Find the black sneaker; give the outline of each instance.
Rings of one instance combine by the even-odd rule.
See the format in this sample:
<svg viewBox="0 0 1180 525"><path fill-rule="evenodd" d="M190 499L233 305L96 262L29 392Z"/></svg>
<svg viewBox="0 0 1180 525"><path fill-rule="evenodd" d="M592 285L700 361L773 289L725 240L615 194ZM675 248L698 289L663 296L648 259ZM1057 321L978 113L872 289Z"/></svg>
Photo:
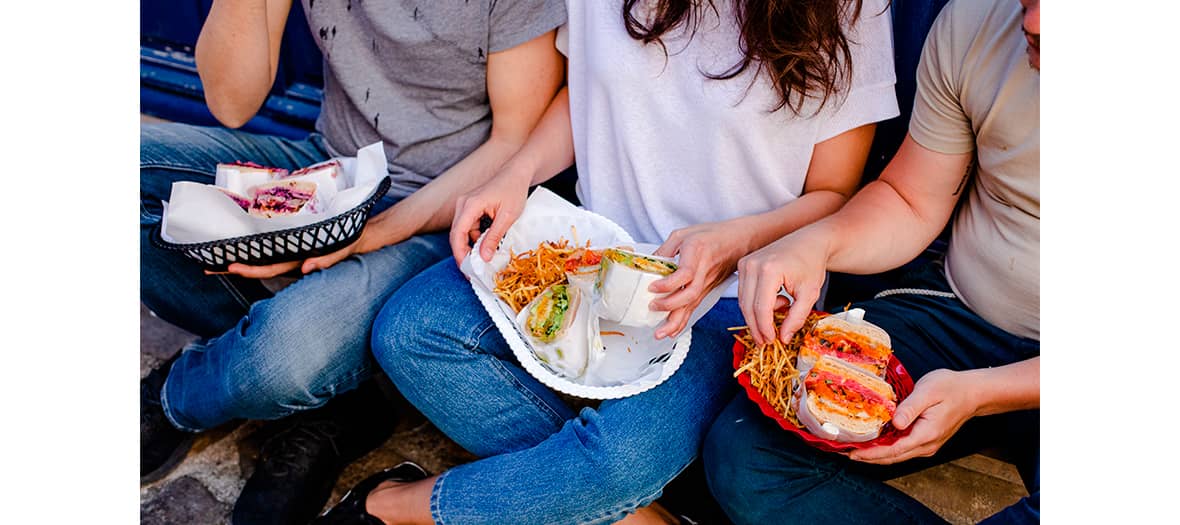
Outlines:
<svg viewBox="0 0 1180 525"><path fill-rule="evenodd" d="M177 429L172 425L163 412L160 395L170 368L180 354L178 353L163 364L150 372L140 383L140 438L141 484L151 483L162 478L174 469L184 458L191 447L195 434Z"/></svg>
<svg viewBox="0 0 1180 525"><path fill-rule="evenodd" d="M368 495L379 485L384 481L403 482L410 482L424 479L429 476L421 467L411 462L403 462L392 468L386 469L368 477L360 482L341 498L340 502L311 523L311 525L384 525L382 521L366 511L366 503Z"/></svg>
<svg viewBox="0 0 1180 525"><path fill-rule="evenodd" d="M261 450L259 463L247 481L233 509L231 521L234 525L289 524L306 523L322 509L346 463L341 457L336 442L342 429L333 421L301 421L295 422L265 442Z"/></svg>
<svg viewBox="0 0 1180 525"><path fill-rule="evenodd" d="M353 391L339 395L323 407L291 416L285 423L286 427L267 440L262 446L258 465L247 481L233 509L231 521L234 525L268 525L305 524L316 516L325 505L341 473L348 464L378 447L393 433L396 421L390 402L370 380Z"/></svg>

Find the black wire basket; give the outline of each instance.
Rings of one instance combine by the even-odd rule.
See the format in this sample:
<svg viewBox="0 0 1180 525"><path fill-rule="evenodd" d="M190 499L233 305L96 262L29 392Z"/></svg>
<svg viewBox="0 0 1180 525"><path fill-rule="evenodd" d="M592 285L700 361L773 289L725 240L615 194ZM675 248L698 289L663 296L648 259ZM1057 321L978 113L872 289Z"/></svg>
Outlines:
<svg viewBox="0 0 1180 525"><path fill-rule="evenodd" d="M374 192L361 204L335 217L300 227L206 242L181 244L171 243L162 238L160 224L154 228L151 237L152 244L162 249L179 252L197 261L209 271L225 271L230 264L236 262L251 265L265 265L304 259L331 253L347 246L358 238L373 206L390 189L391 181L389 177L384 177Z"/></svg>

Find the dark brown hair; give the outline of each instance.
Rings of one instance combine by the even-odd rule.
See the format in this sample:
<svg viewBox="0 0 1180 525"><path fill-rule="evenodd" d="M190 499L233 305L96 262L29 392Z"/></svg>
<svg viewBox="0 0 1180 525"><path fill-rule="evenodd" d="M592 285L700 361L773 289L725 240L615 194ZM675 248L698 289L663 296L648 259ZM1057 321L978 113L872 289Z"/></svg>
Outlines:
<svg viewBox="0 0 1180 525"><path fill-rule="evenodd" d="M822 106L847 83L852 74L851 53L843 27L846 19L850 24L860 16L862 0L732 0L736 7L744 57L725 72L703 72L707 77L720 80L734 78L753 66L768 74L780 96L776 110L788 107L796 114L800 113L807 98L818 98ZM622 14L627 31L630 36L647 44L656 42L668 52L661 38L669 31L683 24L692 36L695 32L705 3L717 13L713 0L624 0ZM637 4L655 2L651 17L642 21L633 13Z"/></svg>

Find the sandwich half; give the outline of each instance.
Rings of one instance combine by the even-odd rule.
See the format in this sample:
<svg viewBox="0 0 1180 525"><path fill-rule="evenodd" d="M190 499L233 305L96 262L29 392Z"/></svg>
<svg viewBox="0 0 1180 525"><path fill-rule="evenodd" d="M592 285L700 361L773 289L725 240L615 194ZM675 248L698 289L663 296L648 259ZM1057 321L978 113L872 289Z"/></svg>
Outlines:
<svg viewBox="0 0 1180 525"><path fill-rule="evenodd" d="M877 438L885 424L891 420L896 409L897 397L891 385L882 379L825 354L819 358L802 379L795 391L796 415L806 428L814 435L839 442L862 442Z"/></svg>
<svg viewBox="0 0 1180 525"><path fill-rule="evenodd" d="M890 337L886 331L862 319L851 321L835 316L828 316L818 321L812 330L805 335L798 356L799 370L803 373L823 356L831 356L863 370L879 378L883 379L892 354Z"/></svg>
<svg viewBox="0 0 1180 525"><path fill-rule="evenodd" d="M573 321L581 300L581 293L578 288L564 284L555 284L546 289L532 304L526 322L526 328L530 336L537 341L546 344L554 342L563 336Z"/></svg>
<svg viewBox="0 0 1180 525"><path fill-rule="evenodd" d="M283 180L262 184L251 188L250 195L253 199L249 211L251 215L268 218L298 213L315 195L317 185L313 182L294 180Z"/></svg>

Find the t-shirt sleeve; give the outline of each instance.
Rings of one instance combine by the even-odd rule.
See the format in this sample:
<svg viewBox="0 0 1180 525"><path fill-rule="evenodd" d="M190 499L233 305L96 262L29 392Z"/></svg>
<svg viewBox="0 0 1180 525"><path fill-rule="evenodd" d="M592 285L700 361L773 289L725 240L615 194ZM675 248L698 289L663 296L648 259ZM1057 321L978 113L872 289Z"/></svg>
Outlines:
<svg viewBox="0 0 1180 525"><path fill-rule="evenodd" d="M958 41L955 19L956 8L963 2L954 2L943 10L933 25L926 39L916 73L917 87L913 111L909 125L909 133L915 141L927 149L946 154L959 154L971 152L975 147L975 137L970 121L961 103L962 87L959 82L963 58L962 43Z"/></svg>
<svg viewBox="0 0 1180 525"><path fill-rule="evenodd" d="M822 142L857 127L889 119L900 115L895 90L896 78L893 61L892 26L888 4L882 0L870 0L863 3L859 19L847 33L852 62L851 84L846 94L836 93L828 102L829 107L822 112L816 142Z"/></svg>
<svg viewBox="0 0 1180 525"><path fill-rule="evenodd" d="M494 52L506 50L529 41L565 23L567 18L565 0L493 0L490 10L489 37L489 51Z"/></svg>

